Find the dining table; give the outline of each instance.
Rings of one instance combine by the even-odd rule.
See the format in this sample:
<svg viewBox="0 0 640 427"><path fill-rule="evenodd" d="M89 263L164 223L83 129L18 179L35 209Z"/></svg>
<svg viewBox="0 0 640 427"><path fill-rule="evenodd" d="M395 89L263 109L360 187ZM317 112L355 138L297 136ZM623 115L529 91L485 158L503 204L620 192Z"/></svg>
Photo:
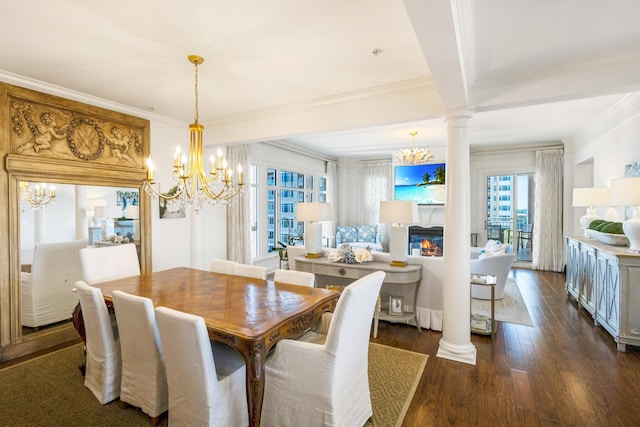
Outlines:
<svg viewBox="0 0 640 427"><path fill-rule="evenodd" d="M205 321L210 339L225 343L240 352L246 363L246 394L250 426L259 426L265 385L265 361L268 352L278 341L287 338L297 338L319 323L324 312L334 311L340 293L334 290L308 287L240 276L223 274L186 267L176 268L90 285L101 289L107 306L112 310L112 292L117 290L151 299L155 307L163 306L202 317ZM74 325L84 340L84 331L81 310L77 310L74 316Z"/></svg>

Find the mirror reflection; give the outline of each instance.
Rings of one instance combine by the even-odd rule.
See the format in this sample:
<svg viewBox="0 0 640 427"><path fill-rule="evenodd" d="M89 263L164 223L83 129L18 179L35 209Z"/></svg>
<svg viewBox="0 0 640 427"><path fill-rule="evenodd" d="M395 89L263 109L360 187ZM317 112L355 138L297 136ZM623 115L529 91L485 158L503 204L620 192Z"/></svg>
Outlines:
<svg viewBox="0 0 640 427"><path fill-rule="evenodd" d="M20 223L21 304L22 314L22 335L27 335L70 322L73 312L78 301L77 295L71 291L76 281L82 279L79 255L80 248L90 246L98 247L128 243L135 243L140 257L139 189L127 188L65 184L50 185L45 183L21 182Z"/></svg>

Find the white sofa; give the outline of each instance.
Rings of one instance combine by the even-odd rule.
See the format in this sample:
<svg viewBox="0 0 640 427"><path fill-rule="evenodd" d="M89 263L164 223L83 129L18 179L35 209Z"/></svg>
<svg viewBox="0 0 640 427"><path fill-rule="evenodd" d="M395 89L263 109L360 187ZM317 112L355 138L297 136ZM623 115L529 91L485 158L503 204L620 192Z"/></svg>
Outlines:
<svg viewBox="0 0 640 427"><path fill-rule="evenodd" d="M416 303L418 319L421 327L438 331L442 331L443 317L443 296L444 268L443 257L435 257L409 256L407 261L411 264L418 264L422 265L422 275ZM384 299L386 297L385 293L389 293L393 292L394 295L405 295L405 301L413 297L409 293L409 287L398 287L386 285L382 289ZM295 269L295 257L300 256L304 256L305 251L304 247L290 246L287 249L290 269ZM373 260L388 263L391 261L389 253L379 252L372 252ZM477 257L480 253L480 249L475 250L472 248L470 258ZM324 249L325 256L330 249Z"/></svg>
<svg viewBox="0 0 640 427"><path fill-rule="evenodd" d="M34 328L65 320L70 319L79 300L78 295L71 290L75 287L75 282L83 279L79 251L88 245L86 240L76 240L58 243L40 243L35 245L31 269L31 273L21 273L22 307L22 325Z"/></svg>

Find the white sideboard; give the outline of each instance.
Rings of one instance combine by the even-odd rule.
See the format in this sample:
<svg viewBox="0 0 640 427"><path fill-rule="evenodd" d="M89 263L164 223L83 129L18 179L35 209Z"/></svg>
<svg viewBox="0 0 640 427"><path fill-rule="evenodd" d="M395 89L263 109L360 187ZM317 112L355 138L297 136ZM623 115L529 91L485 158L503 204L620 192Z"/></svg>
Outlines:
<svg viewBox="0 0 640 427"><path fill-rule="evenodd" d="M640 255L629 253L626 247L606 245L590 238L578 237L565 237L567 256L566 291L593 316L595 324L603 327L614 337L619 351L626 351L626 344L640 346Z"/></svg>

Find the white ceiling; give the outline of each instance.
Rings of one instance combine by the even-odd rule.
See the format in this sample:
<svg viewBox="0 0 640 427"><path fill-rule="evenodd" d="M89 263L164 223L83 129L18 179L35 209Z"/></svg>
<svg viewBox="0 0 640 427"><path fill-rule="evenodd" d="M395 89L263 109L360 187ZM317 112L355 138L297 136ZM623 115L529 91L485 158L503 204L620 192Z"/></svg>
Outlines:
<svg viewBox="0 0 640 427"><path fill-rule="evenodd" d="M470 106L475 112L470 131L471 146L567 141L630 92L640 89L640 5L637 0L506 1L502 0L383 0L247 0L240 2L217 0L112 0L105 2L0 0L3 22L0 28L0 80L14 82L36 80L188 123L194 116L194 69L185 56L196 53L206 58L199 70L199 115L211 136L227 143L268 139L287 140L332 156L380 156L410 144L409 131L418 131L416 145L444 146L447 132L441 115L446 111Z"/></svg>

